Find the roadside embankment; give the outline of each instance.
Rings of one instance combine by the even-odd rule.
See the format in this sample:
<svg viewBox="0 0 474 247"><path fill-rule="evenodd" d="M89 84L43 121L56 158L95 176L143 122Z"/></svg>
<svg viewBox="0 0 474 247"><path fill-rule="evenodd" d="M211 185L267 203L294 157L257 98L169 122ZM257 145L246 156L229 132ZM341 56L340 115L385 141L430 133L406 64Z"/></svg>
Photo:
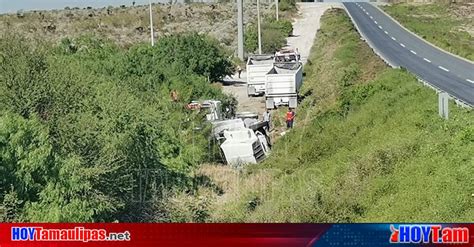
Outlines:
<svg viewBox="0 0 474 247"><path fill-rule="evenodd" d="M302 92L304 98L296 119L298 126L279 140L274 146L272 155L262 164L250 166L241 173L235 188L210 210L210 220L221 222L372 222L401 221L408 222L435 221L439 222L468 221L474 217L473 181L470 174L474 172L474 160L472 154L474 147L474 114L469 110L450 106L450 120L442 120L437 113L437 97L434 91L419 84L414 76L404 70L388 68L360 38L354 27L342 9L333 9L323 14L321 28L305 69L306 77ZM214 179L218 187L229 186Z"/></svg>

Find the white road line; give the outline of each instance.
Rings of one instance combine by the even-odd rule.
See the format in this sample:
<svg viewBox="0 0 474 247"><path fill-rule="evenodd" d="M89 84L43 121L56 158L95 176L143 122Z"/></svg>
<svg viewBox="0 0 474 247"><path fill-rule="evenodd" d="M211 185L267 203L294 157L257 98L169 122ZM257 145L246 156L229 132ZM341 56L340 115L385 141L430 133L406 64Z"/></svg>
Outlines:
<svg viewBox="0 0 474 247"><path fill-rule="evenodd" d="M402 43L399 44L403 47L404 47L406 46Z"/></svg>
<svg viewBox="0 0 474 247"><path fill-rule="evenodd" d="M367 15L370 15L368 14L370 13L366 12Z"/></svg>
<svg viewBox="0 0 474 247"><path fill-rule="evenodd" d="M372 16L368 16L371 18L369 19L373 19L373 17Z"/></svg>
<svg viewBox="0 0 474 247"><path fill-rule="evenodd" d="M396 41L396 38L392 36L391 39L395 41Z"/></svg>
<svg viewBox="0 0 474 247"><path fill-rule="evenodd" d="M447 72L449 72L449 70L441 66L439 66L437 67Z"/></svg>
<svg viewBox="0 0 474 247"><path fill-rule="evenodd" d="M424 58L423 59L423 60L429 63L431 63L431 60Z"/></svg>
<svg viewBox="0 0 474 247"><path fill-rule="evenodd" d="M410 52L416 55L417 53L415 51L411 50L410 51Z"/></svg>
<svg viewBox="0 0 474 247"><path fill-rule="evenodd" d="M384 33L388 35L388 32L387 31L383 31L386 32Z"/></svg>
<svg viewBox="0 0 474 247"><path fill-rule="evenodd" d="M467 79L465 80L471 83L474 83L474 81L469 79Z"/></svg>
<svg viewBox="0 0 474 247"><path fill-rule="evenodd" d="M378 24L378 22L376 21L373 22L376 24Z"/></svg>

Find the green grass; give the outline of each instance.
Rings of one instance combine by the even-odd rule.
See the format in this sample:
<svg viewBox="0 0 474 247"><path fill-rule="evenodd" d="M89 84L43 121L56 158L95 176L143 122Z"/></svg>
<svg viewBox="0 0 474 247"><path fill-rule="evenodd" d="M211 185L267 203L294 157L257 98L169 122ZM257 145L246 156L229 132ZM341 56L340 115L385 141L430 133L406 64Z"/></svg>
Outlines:
<svg viewBox="0 0 474 247"><path fill-rule="evenodd" d="M321 29L307 65L304 89L305 98L297 113L297 127L278 141L274 147L272 155L263 164L251 166L244 172L238 185L239 192L228 196L213 209L211 215L211 221L238 222L377 222L395 221L412 222L437 222L470 221L474 218L474 181L472 177L474 170L474 115L472 111L450 105L450 120L444 120L437 116L437 97L434 91L422 86L414 76L403 70L387 68L360 39L343 10L330 10L323 15ZM253 186L246 186L251 181Z"/></svg>
<svg viewBox="0 0 474 247"><path fill-rule="evenodd" d="M416 33L428 41L443 49L468 59L474 60L474 37L467 31L474 32L474 19L466 15L466 10L472 9L472 6L460 4L428 4L424 5L402 4L395 4L390 6L385 6L384 10L408 29Z"/></svg>

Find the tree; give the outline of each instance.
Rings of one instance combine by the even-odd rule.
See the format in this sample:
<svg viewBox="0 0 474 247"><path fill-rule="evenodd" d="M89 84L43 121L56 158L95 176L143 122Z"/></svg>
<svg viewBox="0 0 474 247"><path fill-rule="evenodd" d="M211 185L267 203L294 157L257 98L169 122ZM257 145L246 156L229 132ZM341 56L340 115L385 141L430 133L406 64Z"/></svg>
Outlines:
<svg viewBox="0 0 474 247"><path fill-rule="evenodd" d="M201 75L209 78L210 81L215 81L223 78L224 76L233 74L233 67L231 62L215 40L203 35L193 33L189 34L181 34L164 37L158 40L158 42L154 49L153 53L156 59L166 64L171 64L176 67L180 71L186 71Z"/></svg>
<svg viewBox="0 0 474 247"><path fill-rule="evenodd" d="M236 100L223 94L220 89L209 84L208 78L216 79L231 71L231 64L216 43L206 43L207 37L195 34L164 37L162 47L143 45L138 45L127 50L119 49L108 41L90 37L65 40L60 45L39 44L20 37L2 36L0 42L0 84L0 219L4 221L80 222L123 221L147 221L152 218L154 202L166 199L172 191L181 191L191 188L191 172L206 159L209 129L201 123L203 115L188 111L183 106L191 100L209 98L221 100L226 106L233 106ZM179 90L180 98L177 103L169 98L171 90Z"/></svg>

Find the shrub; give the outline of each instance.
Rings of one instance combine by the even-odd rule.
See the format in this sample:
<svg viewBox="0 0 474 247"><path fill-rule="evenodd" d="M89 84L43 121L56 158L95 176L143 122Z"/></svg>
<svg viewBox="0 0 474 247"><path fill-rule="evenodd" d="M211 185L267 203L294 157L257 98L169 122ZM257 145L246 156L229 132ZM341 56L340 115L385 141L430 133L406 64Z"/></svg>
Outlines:
<svg viewBox="0 0 474 247"><path fill-rule="evenodd" d="M166 37L159 39L153 52L159 58L162 63L167 63L173 66L180 67L183 72L186 71L208 77L212 82L220 79L227 75L233 74L233 67L231 61L229 60L217 41L206 36L193 33L191 34L179 34Z"/></svg>
<svg viewBox="0 0 474 247"><path fill-rule="evenodd" d="M280 0L279 5L279 10L284 11L288 11L297 9L296 8L296 0Z"/></svg>
<svg viewBox="0 0 474 247"><path fill-rule="evenodd" d="M223 101L226 106L236 104L233 98L223 95L220 89L209 84L207 76L213 80L230 72L232 64L216 44L208 41L207 37L195 34L179 35L159 39L157 46L137 45L128 50L123 50L107 41L91 37L65 40L57 46L36 43L21 37L0 36L0 167L0 219L50 222L67 221L147 221L154 217L150 209L154 201L164 199L168 191L185 189L191 186L190 172L207 158L209 128L205 126L196 132L196 127L202 125L202 115L185 110L185 104L194 99L212 98ZM171 90L179 91L179 98L176 103L169 98ZM198 203L196 221L206 216Z"/></svg>
<svg viewBox="0 0 474 247"><path fill-rule="evenodd" d="M262 53L273 53L278 50L286 44L286 37L290 35L293 31L291 22L287 20L278 20L280 21L264 19L261 25L262 37ZM258 32L256 24L251 24L246 27L245 38L245 46L248 52L253 53L257 51L258 47Z"/></svg>

